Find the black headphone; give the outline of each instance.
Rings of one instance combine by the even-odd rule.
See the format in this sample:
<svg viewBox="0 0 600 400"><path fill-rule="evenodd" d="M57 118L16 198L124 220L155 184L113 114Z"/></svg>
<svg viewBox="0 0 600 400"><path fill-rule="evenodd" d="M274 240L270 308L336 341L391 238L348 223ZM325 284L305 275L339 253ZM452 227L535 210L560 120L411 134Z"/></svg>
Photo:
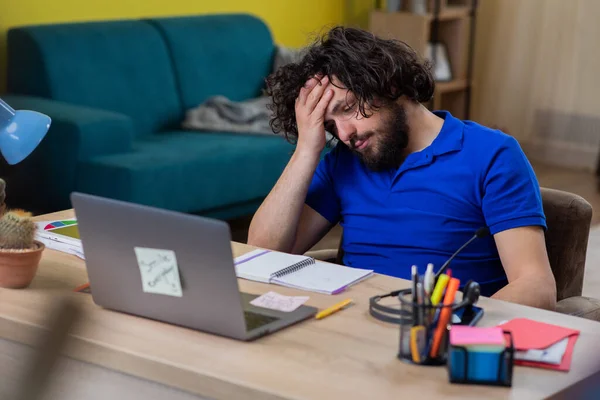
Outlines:
<svg viewBox="0 0 600 400"><path fill-rule="evenodd" d="M408 295L412 293L412 289L397 290L383 295L372 296L369 301L369 313L375 318L382 321L401 325L406 324L413 324L413 316L411 311L390 307L379 304L380 300L387 297L398 297ZM472 311L472 306L478 301L480 294L480 285L476 282L469 280L463 289L463 299L458 303L452 306L452 310L456 310L466 306L465 313Z"/></svg>

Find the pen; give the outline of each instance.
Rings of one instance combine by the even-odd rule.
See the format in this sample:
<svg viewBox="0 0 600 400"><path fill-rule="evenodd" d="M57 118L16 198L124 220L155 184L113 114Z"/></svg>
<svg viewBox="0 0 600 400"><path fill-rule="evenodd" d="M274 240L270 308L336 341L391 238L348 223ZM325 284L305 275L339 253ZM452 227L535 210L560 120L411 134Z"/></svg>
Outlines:
<svg viewBox="0 0 600 400"><path fill-rule="evenodd" d="M411 269L412 285L412 293L414 298L415 298L416 292L416 286L419 279L418 275L417 266L415 265L413 265Z"/></svg>
<svg viewBox="0 0 600 400"><path fill-rule="evenodd" d="M417 290L417 286L419 279L418 275L417 266L413 265L411 270L412 280L412 300L413 322L413 326L418 324L418 311Z"/></svg>
<svg viewBox="0 0 600 400"><path fill-rule="evenodd" d="M440 313L441 308L436 308L436 309L433 315L431 323L429 325L426 330L426 345L425 354L429 354L434 340L434 335L438 321L439 321Z"/></svg>
<svg viewBox="0 0 600 400"><path fill-rule="evenodd" d="M321 319L326 317L342 309L348 305L352 303L352 299L347 299L343 301L323 310L316 314L316 319Z"/></svg>
<svg viewBox="0 0 600 400"><path fill-rule="evenodd" d="M419 282L417 284L417 318L416 325L423 325L424 323L424 317L425 319L424 312L425 309L424 304L425 304L424 299L424 290L423 283Z"/></svg>
<svg viewBox="0 0 600 400"><path fill-rule="evenodd" d="M433 267L434 267L432 263L427 264L427 268L426 272L424 276L424 285L425 293L427 296L431 296L434 284L434 278Z"/></svg>

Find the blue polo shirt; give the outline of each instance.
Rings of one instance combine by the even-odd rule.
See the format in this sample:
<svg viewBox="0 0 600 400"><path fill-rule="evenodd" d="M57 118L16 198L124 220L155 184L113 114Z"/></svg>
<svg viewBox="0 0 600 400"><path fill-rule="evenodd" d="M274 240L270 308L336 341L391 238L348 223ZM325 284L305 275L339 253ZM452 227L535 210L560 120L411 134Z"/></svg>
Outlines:
<svg viewBox="0 0 600 400"><path fill-rule="evenodd" d="M461 252L449 266L453 275L461 280L461 287L470 279L477 281L481 286L483 296L490 296L508 283L492 234L513 228L534 225L546 228L539 185L531 166L516 140L503 132L488 128L471 121L461 121L445 111L438 111L437 115L444 119L443 127L431 145L421 151L410 154L399 169L381 172L371 172L342 142L330 151L318 165L307 194L306 203L333 224L340 223L343 229L344 264L352 267L372 269L381 274L410 279L411 266L416 265L423 274L428 263L433 263L436 270L481 227L488 226L492 235L474 241Z"/></svg>

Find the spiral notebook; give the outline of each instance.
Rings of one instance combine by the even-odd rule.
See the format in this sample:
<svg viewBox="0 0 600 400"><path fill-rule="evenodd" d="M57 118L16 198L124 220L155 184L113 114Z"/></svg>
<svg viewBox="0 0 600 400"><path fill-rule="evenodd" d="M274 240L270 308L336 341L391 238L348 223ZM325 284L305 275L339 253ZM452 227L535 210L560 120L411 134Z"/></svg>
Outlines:
<svg viewBox="0 0 600 400"><path fill-rule="evenodd" d="M235 266L237 277L267 283L271 283L303 290L311 291L328 294L338 294L350 286L372 275L373 270L359 269L317 261L310 257L259 249L235 258Z"/></svg>

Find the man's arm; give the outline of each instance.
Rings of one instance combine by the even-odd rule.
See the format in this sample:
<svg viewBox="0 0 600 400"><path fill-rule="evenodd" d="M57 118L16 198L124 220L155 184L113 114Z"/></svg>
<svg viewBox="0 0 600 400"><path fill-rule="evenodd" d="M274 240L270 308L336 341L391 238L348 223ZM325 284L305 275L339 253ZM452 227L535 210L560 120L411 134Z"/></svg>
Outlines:
<svg viewBox="0 0 600 400"><path fill-rule="evenodd" d="M529 226L505 230L494 235L498 251L509 282L506 286L493 295L492 298L550 310L554 310L556 306L556 283L549 262L545 243L544 232L541 227L533 226Z"/></svg>
<svg viewBox="0 0 600 400"><path fill-rule="evenodd" d="M248 244L255 246L283 252L301 254L308 250L322 238L332 226L329 221L304 203L310 182L319 161L318 157L303 156L295 153L275 186L261 205L251 221L248 237Z"/></svg>
<svg viewBox="0 0 600 400"><path fill-rule="evenodd" d="M284 252L303 252L316 243L332 225L325 218L304 204L311 181L319 162L320 155L326 143L324 120L325 111L332 97L332 91L327 90L329 83L326 76L320 83L316 78L311 78L301 90L296 102L295 109L298 128L298 143L294 153L276 184L255 214L249 227L248 244L256 246Z"/></svg>

